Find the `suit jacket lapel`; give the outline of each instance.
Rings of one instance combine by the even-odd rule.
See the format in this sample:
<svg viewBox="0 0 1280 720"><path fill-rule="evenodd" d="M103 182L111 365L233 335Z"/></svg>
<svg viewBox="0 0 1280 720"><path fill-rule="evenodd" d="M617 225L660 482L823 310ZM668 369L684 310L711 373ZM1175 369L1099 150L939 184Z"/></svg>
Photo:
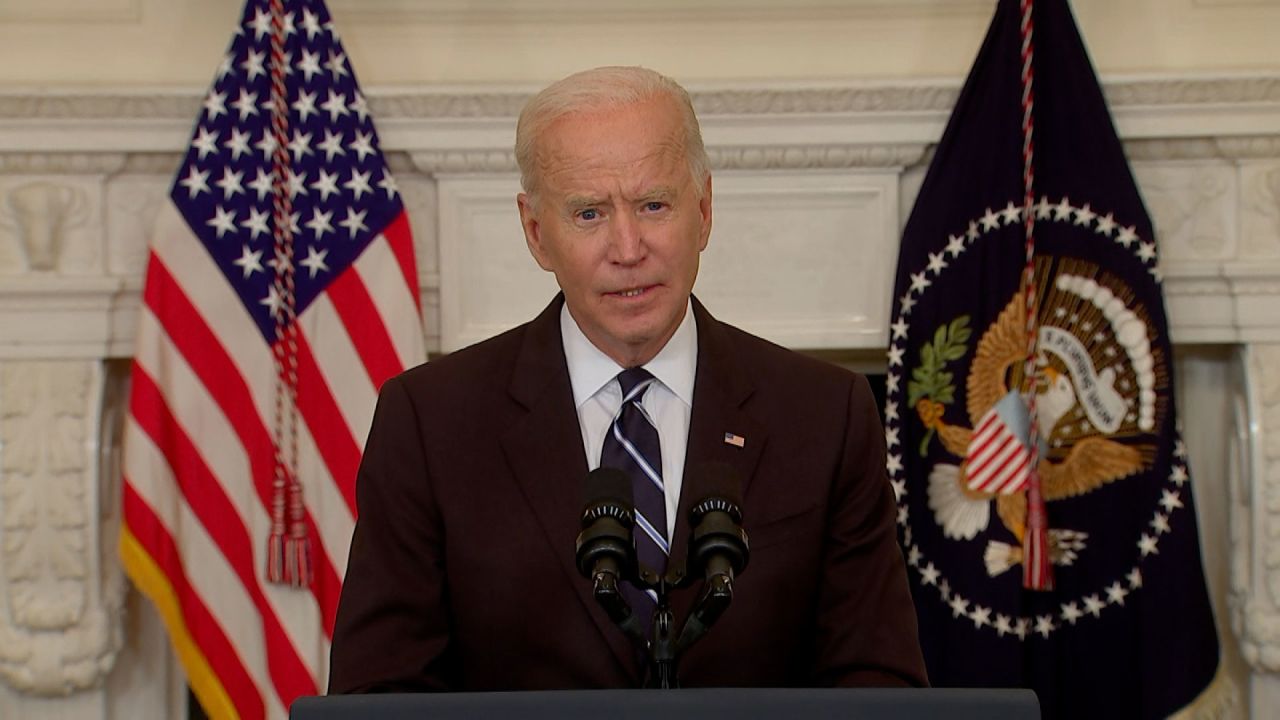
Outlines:
<svg viewBox="0 0 1280 720"><path fill-rule="evenodd" d="M501 442L513 475L553 551L560 560L561 569L627 674L638 683L639 676L631 646L621 632L615 628L594 600L589 582L578 573L572 544L579 531L587 464L562 345L559 320L563 297L558 297L528 325L509 389L513 399L529 411L503 436Z"/></svg>
<svg viewBox="0 0 1280 720"><path fill-rule="evenodd" d="M754 381L740 363L725 327L711 316L695 297L693 305L698 332L698 356L684 476L687 480L691 468L706 462L724 462L736 469L742 480L742 498L746 495L762 450L768 439L766 428L747 413L743 407L754 390ZM672 547L672 562L684 566L687 556L690 530L688 513L695 499L686 481L682 486L677 522ZM699 593L684 592L676 595L673 604L678 626L682 625ZM743 440L741 447L728 441L727 432Z"/></svg>

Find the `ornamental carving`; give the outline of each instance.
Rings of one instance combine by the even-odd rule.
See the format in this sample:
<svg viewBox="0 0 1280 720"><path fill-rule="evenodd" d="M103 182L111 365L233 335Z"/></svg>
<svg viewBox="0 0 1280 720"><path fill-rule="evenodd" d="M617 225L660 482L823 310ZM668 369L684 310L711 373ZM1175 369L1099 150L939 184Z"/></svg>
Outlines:
<svg viewBox="0 0 1280 720"><path fill-rule="evenodd" d="M1241 203L1242 208L1241 231L1242 254L1251 257L1280 258L1280 163L1251 164L1241 168Z"/></svg>
<svg viewBox="0 0 1280 720"><path fill-rule="evenodd" d="M95 455L101 375L96 364L79 360L0 363L0 564L0 676L16 689L40 695L61 695L96 685L111 667L121 643L120 613L123 601L123 583L115 563L101 553Z"/></svg>
<svg viewBox="0 0 1280 720"><path fill-rule="evenodd" d="M1201 163L1160 166L1146 165L1135 169L1161 245L1162 256L1166 259L1226 258L1234 255L1233 248L1228 247L1227 231L1231 226L1233 205L1230 193L1234 188L1234 170L1220 162L1216 164Z"/></svg>

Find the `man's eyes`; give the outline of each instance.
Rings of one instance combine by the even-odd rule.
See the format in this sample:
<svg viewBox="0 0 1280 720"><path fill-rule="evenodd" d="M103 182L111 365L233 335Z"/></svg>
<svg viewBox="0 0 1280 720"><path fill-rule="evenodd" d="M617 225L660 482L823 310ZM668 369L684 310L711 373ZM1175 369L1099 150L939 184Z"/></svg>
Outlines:
<svg viewBox="0 0 1280 720"><path fill-rule="evenodd" d="M650 201L645 204L645 209L650 212L657 212L663 210L666 206L666 202L656 201Z"/></svg>
<svg viewBox="0 0 1280 720"><path fill-rule="evenodd" d="M599 211L595 209L584 209L578 212L577 216L580 220L589 221L594 221L600 216Z"/></svg>

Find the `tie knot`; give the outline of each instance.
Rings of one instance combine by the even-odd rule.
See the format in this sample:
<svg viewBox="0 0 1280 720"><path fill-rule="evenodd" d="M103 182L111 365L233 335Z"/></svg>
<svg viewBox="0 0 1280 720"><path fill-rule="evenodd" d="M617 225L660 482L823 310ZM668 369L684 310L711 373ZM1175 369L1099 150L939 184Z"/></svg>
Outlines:
<svg viewBox="0 0 1280 720"><path fill-rule="evenodd" d="M622 393L624 398L630 395L635 388L646 381L652 380L653 376L646 370L640 367L626 369L619 373L617 377L621 387Z"/></svg>

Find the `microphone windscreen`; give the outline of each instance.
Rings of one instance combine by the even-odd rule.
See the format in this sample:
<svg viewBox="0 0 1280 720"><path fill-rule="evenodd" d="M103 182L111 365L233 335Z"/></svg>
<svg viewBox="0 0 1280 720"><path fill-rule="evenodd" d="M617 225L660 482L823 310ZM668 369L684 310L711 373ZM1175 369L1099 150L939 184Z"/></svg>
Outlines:
<svg viewBox="0 0 1280 720"><path fill-rule="evenodd" d="M713 498L726 500L735 505L741 506L741 476L733 466L722 462L707 462L693 466L684 479L684 484L693 499L695 505L706 499Z"/></svg>
<svg viewBox="0 0 1280 720"><path fill-rule="evenodd" d="M629 476L623 471L617 468L601 467L589 472L585 479L584 484L585 504L589 506L599 503L612 503L621 505L629 512L633 510L634 504L632 482Z"/></svg>

